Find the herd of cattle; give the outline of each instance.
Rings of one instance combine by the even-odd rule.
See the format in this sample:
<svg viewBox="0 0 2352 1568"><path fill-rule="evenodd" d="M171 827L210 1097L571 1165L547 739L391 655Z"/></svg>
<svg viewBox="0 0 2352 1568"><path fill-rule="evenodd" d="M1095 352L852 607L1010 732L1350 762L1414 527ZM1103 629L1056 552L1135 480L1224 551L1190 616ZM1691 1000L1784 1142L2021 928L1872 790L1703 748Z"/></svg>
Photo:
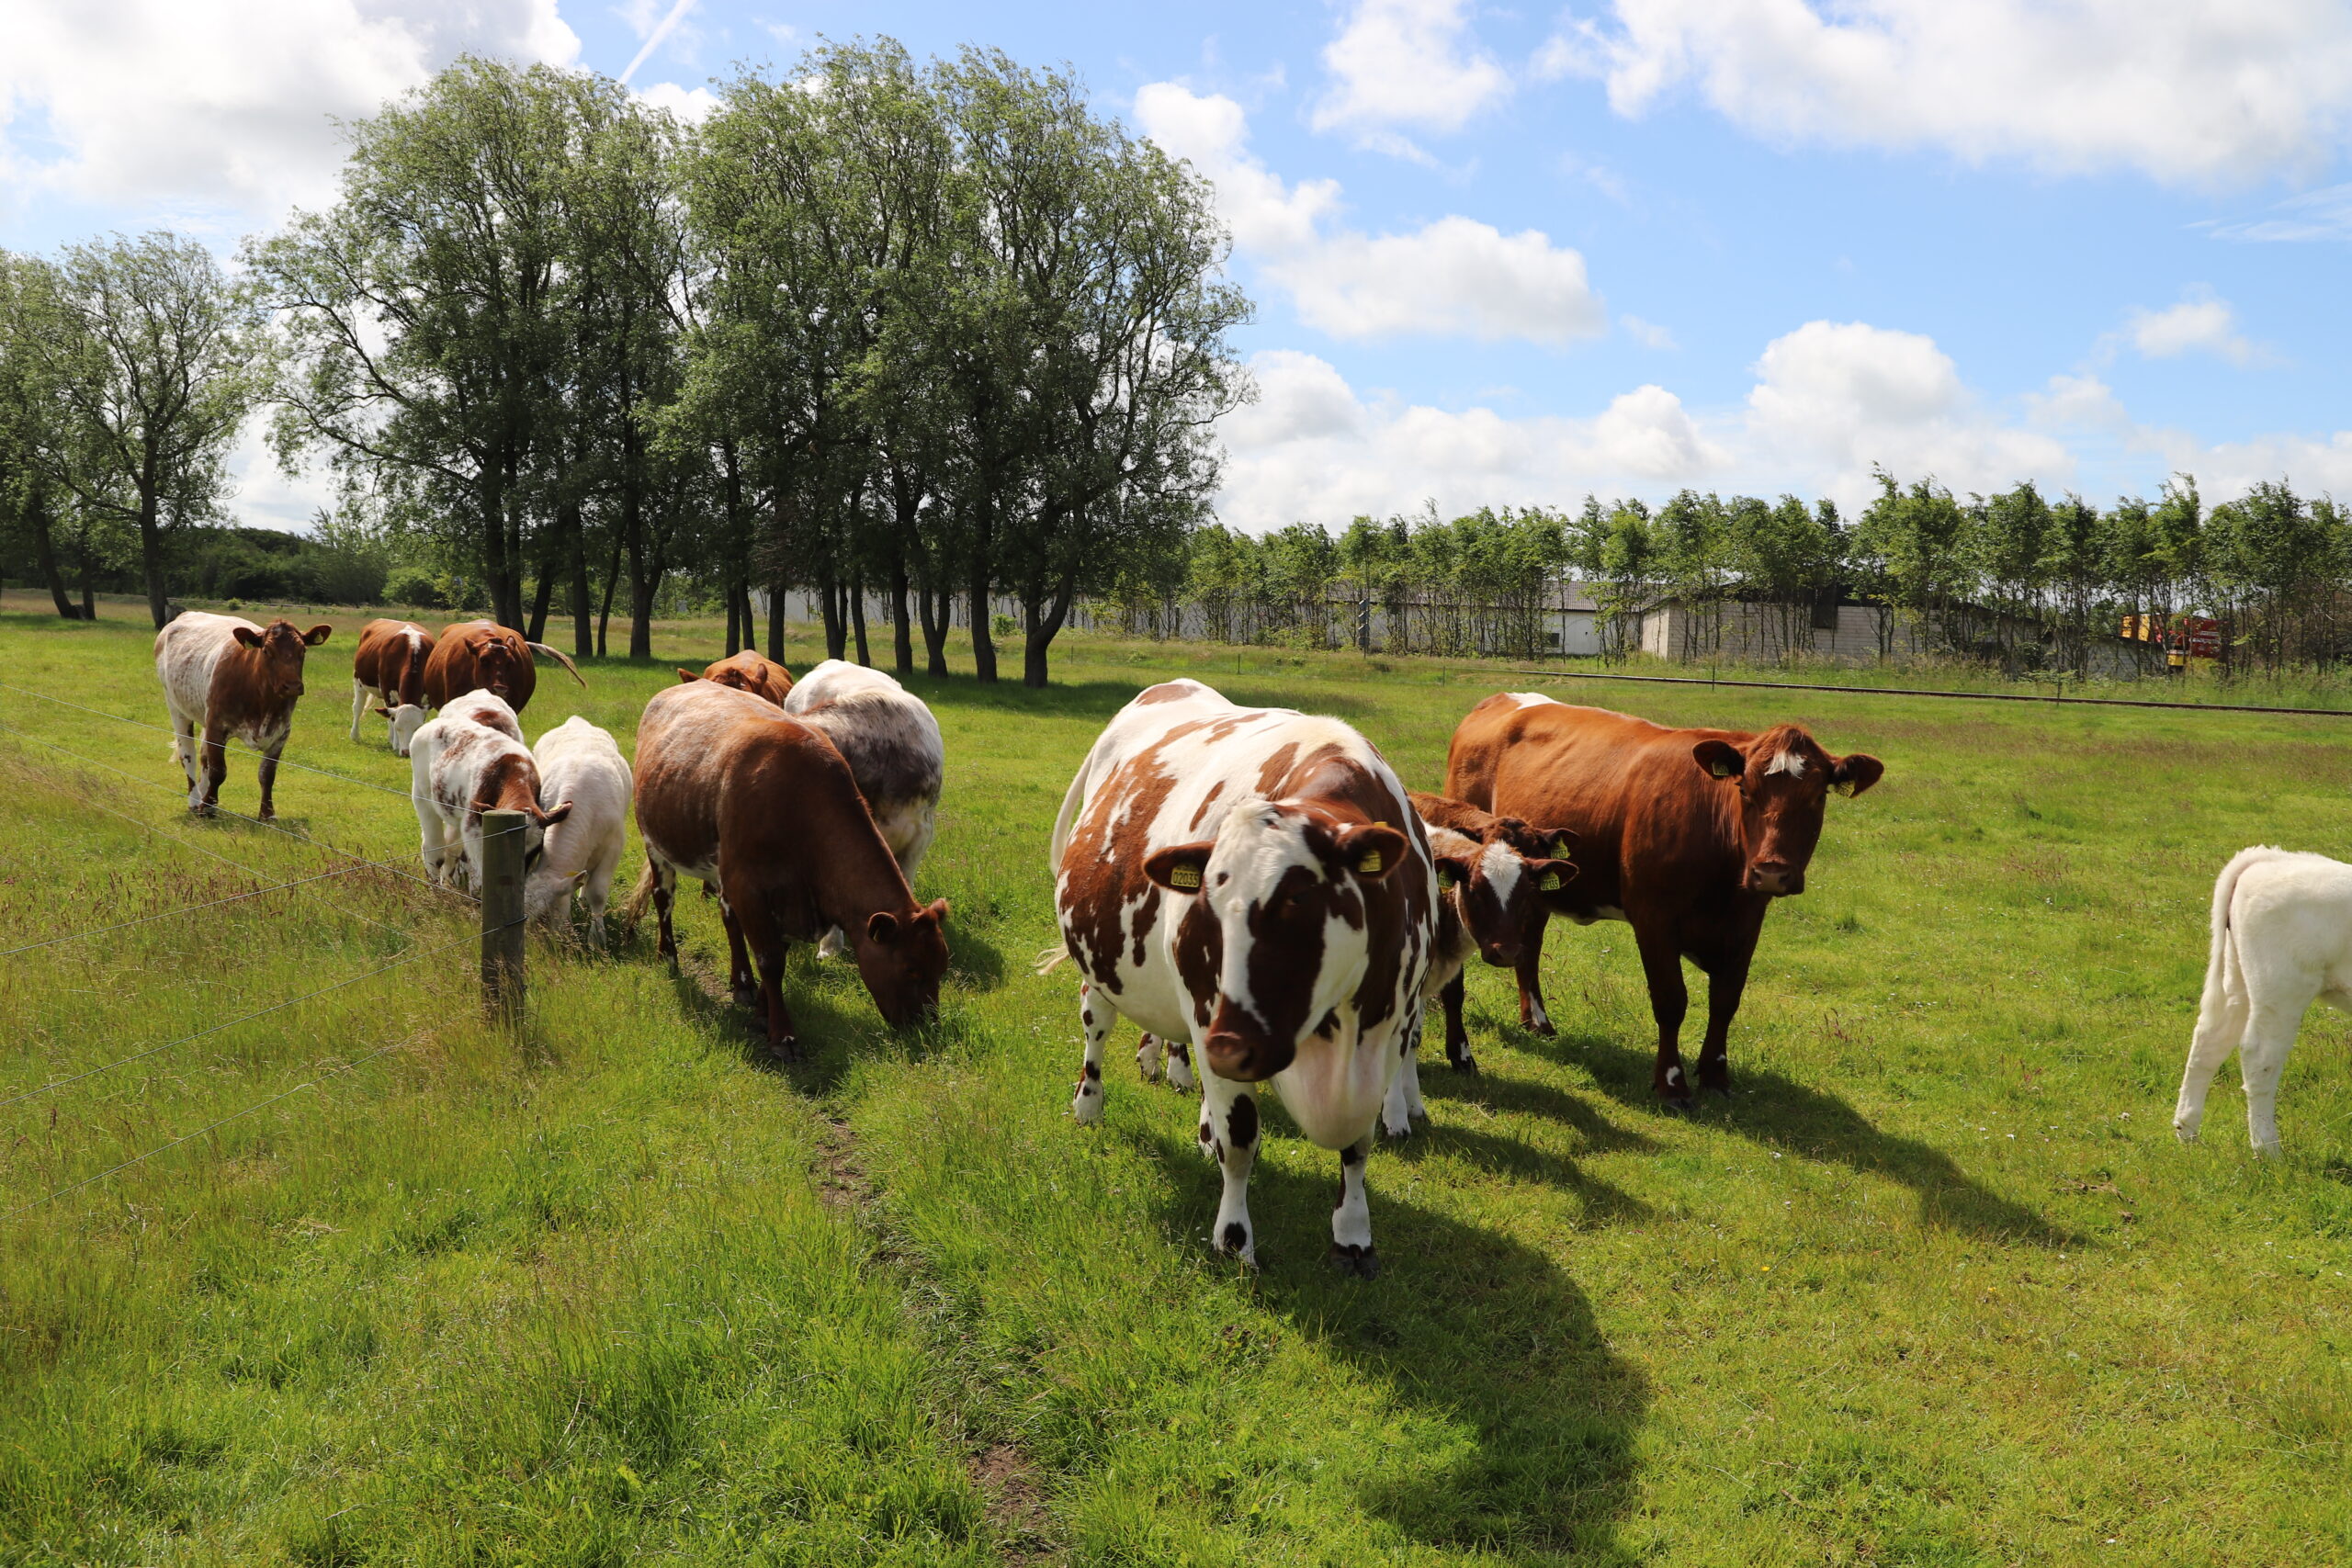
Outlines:
<svg viewBox="0 0 2352 1568"><path fill-rule="evenodd" d="M1831 795L1867 791L1884 772L1874 756L1832 754L1795 724L1755 734L1669 727L1530 694L1497 694L1476 705L1453 734L1442 795L1408 791L1369 740L1338 718L1234 704L1199 681L1152 685L1112 719L1077 770L1051 831L1060 939L1036 968L1075 961L1085 1048L1072 1111L1081 1125L1103 1114L1102 1048L1120 1017L1141 1027L1140 1071L1201 1095L1198 1140L1224 1178L1213 1245L1254 1258L1246 1189L1261 1135L1257 1087L1270 1086L1304 1135L1341 1160L1332 1256L1347 1272L1376 1273L1363 1174L1375 1127L1401 1138L1424 1116L1416 1058L1427 1002L1442 1004L1447 1061L1476 1072L1462 1010L1471 959L1515 971L1523 1025L1551 1034L1539 978L1550 919L1631 924L1657 1027L1654 1090L1669 1108L1728 1088L1727 1040L1770 901L1802 892ZM682 874L715 895L730 949L730 990L783 1059L799 1054L780 983L790 942L852 957L879 1012L895 1028L933 1010L948 960L945 899L919 904L910 886L933 835L944 773L941 732L927 705L883 672L829 660L800 678L748 649L658 692L639 722L634 769L610 734L576 715L527 745L520 723L542 654L580 673L559 651L482 620L443 630L378 619L364 626L354 661L353 740L372 714L410 763L424 864L436 882L480 885L483 812L514 809L526 819L526 918L568 924L576 899L597 942L632 807L648 856L627 913L656 910L661 955L677 959L672 905ZM2315 998L2352 1009L2352 865L2256 848L2233 859L2215 888L2208 979L2174 1125L2193 1139L2214 1071L2241 1047L2252 1139L2275 1153L2277 1083L2303 1014ZM232 737L257 750L263 819L310 649L332 631L188 611L158 633L155 653L192 811L214 811ZM1692 1075L1680 1051L1687 959L1707 978L1706 1021Z"/></svg>

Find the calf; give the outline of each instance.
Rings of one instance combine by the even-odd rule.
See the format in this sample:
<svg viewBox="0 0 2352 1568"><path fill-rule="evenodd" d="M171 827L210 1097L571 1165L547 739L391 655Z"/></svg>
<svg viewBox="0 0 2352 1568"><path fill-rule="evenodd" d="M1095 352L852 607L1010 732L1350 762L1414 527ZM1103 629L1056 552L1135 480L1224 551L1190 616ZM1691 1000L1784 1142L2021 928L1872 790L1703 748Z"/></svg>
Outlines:
<svg viewBox="0 0 2352 1568"><path fill-rule="evenodd" d="M441 709L444 716L460 717L492 729L519 742L524 739L517 714L504 700L490 691L478 689L453 699Z"/></svg>
<svg viewBox="0 0 2352 1568"><path fill-rule="evenodd" d="M487 689L509 704L517 715L526 707L536 689L535 653L557 660L584 689L584 681L571 659L550 645L528 641L518 632L484 619L446 626L431 650L423 680L424 706L440 708L453 696L478 689Z"/></svg>
<svg viewBox="0 0 2352 1568"><path fill-rule="evenodd" d="M884 839L907 878L911 882L934 834L936 811L944 779L944 745L936 721L927 705L885 672L830 659L808 670L786 694L781 704L787 714L826 736L844 758ZM824 956L839 956L845 947L842 931L829 931L820 950Z"/></svg>
<svg viewBox="0 0 2352 1568"><path fill-rule="evenodd" d="M602 947L605 939L605 917L612 878L624 849L627 820L632 797L632 773L611 734L576 715L542 736L532 752L538 770L540 799L570 802L571 815L547 830L543 855L525 889L526 916L552 925L568 919L574 892L578 892L586 910L592 942Z"/></svg>
<svg viewBox="0 0 2352 1568"><path fill-rule="evenodd" d="M945 899L918 907L842 755L825 737L758 697L706 680L664 688L650 701L638 732L636 813L650 863L629 906L633 914L650 897L660 919L659 951L673 960L678 955L671 916L676 880L683 874L716 888L730 948L730 985L738 1002L756 1002L773 1053L788 1061L800 1055L780 989L787 942L815 940L832 928L848 931L861 976L884 1020L898 1028L933 1010L948 955L942 927L949 910Z"/></svg>
<svg viewBox="0 0 2352 1568"><path fill-rule="evenodd" d="M1445 797L1409 791L1409 800L1428 836L1440 886L1437 934L1425 994L1435 993L1444 1008L1446 1057L1454 1070L1476 1073L1464 1019L1465 966L1474 955L1497 967L1514 968L1530 932L1541 928L1546 900L1576 874L1573 862L1562 857L1571 834L1542 835L1518 819L1500 818ZM1410 1117L1427 1115L1418 1089L1418 1051L1407 1056L1384 1111L1384 1130L1391 1136L1408 1135Z"/></svg>
<svg viewBox="0 0 2352 1568"><path fill-rule="evenodd" d="M1669 1106L1687 1109L1692 1094L1677 1041L1689 1001L1680 960L1690 958L1709 978L1709 1018L1698 1066L1701 1086L1728 1094L1727 1042L1765 915L1773 898L1801 894L1830 790L1860 795L1883 776L1883 763L1869 755L1831 756L1802 727L1783 724L1760 734L1668 728L1606 710L1570 706L1537 694L1502 694L1481 702L1462 722L1451 741L1446 795L1483 808L1574 833L1575 880L1549 897L1548 907L1582 924L1605 918L1632 924L1658 1031L1654 1089ZM1518 967L1523 1023L1541 1033L1553 1032L1540 993L1541 918L1522 946Z"/></svg>
<svg viewBox="0 0 2352 1568"><path fill-rule="evenodd" d="M416 624L379 618L365 623L355 655L353 707L350 739L359 741L361 722L371 700L379 705L373 711L389 720L390 748L395 755L408 756L414 732L425 721L423 678L436 639Z"/></svg>
<svg viewBox="0 0 2352 1568"><path fill-rule="evenodd" d="M782 707L795 682L786 668L748 649L707 665L699 676L684 669L677 670L681 682L705 679L760 696Z"/></svg>
<svg viewBox="0 0 2352 1568"><path fill-rule="evenodd" d="M1340 1153L1341 1195L1332 1218L1333 1257L1349 1273L1376 1274L1363 1166L1390 1083L1415 1043L1436 925L1435 869L1401 784L1371 743L1341 721L1286 710L1240 707L1202 683L1183 679L1147 689L1115 716L1080 765L1059 811L1051 840L1063 944L1040 961L1041 972L1069 956L1078 960L1085 1051L1073 1109L1081 1125L1101 1119L1102 1044L1120 1014L1166 1040L1192 1042L1206 1069L1198 1141L1219 1162L1224 1184L1213 1235L1216 1248L1255 1261L1246 1189L1260 1137L1255 1086L1270 1084L1310 1141Z"/></svg>
<svg viewBox="0 0 2352 1568"><path fill-rule="evenodd" d="M514 735L458 713L446 712L420 728L412 741L412 800L420 824L421 855L430 880L480 890L483 885L482 813L492 810L512 810L524 814L524 863L526 884L543 856L546 830L566 819L572 809L569 801L543 809L537 768L531 751Z"/></svg>
<svg viewBox="0 0 2352 1568"><path fill-rule="evenodd" d="M322 623L305 632L278 618L266 628L236 616L187 610L156 633L154 654L174 735L173 752L188 783L190 810L199 816L212 816L226 773L226 741L232 736L259 750L260 819L274 819L274 782L280 756L289 736L294 705L304 691L303 671L306 649L325 643L333 627ZM200 767L195 737L202 735Z"/></svg>
<svg viewBox="0 0 2352 1568"><path fill-rule="evenodd" d="M2195 1141L2212 1078L2233 1048L2240 1055L2250 1140L2258 1154L2275 1156L2282 1151L2275 1114L2279 1081L2303 1017L2315 1000L2352 1011L2352 866L2315 854L2254 846L2235 855L2217 878L2211 908L2209 966L2174 1120L2176 1133L2183 1142Z"/></svg>

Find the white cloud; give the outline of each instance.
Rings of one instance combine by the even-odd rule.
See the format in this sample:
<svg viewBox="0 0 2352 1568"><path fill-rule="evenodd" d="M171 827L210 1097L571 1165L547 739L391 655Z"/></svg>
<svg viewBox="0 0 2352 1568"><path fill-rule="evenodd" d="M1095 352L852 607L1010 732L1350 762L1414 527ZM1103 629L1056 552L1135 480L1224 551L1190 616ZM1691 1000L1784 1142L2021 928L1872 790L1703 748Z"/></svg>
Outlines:
<svg viewBox="0 0 2352 1568"><path fill-rule="evenodd" d="M580 42L558 15L555 0L62 0L13 7L0 60L0 161L13 175L83 199L275 219L289 202L316 202L327 195L344 147L331 119L366 117L464 51L530 61L571 62Z"/></svg>
<svg viewBox="0 0 2352 1568"><path fill-rule="evenodd" d="M697 125L718 108L719 102L718 95L707 86L684 87L674 83L664 82L653 85L635 94L639 100L653 107L667 110L682 122Z"/></svg>
<svg viewBox="0 0 2352 1568"><path fill-rule="evenodd" d="M1538 70L1602 78L1617 111L1636 116L1687 80L1720 112L1753 132L1781 141L1944 150L1969 161L2016 156L2053 171L2135 168L2163 181L2207 184L2321 167L2339 150L2352 120L2352 11L2332 0L1612 0L1614 26L1572 17L1544 49Z"/></svg>
<svg viewBox="0 0 2352 1568"><path fill-rule="evenodd" d="M1619 323L1634 341L1655 350L1670 351L1679 348L1669 329L1630 314L1619 316Z"/></svg>
<svg viewBox="0 0 2352 1568"><path fill-rule="evenodd" d="M2340 184L2308 192L2280 203L2272 209L2279 216L2266 219L2199 224L2216 238L2250 243L2295 243L2352 240L2352 184Z"/></svg>
<svg viewBox="0 0 2352 1568"><path fill-rule="evenodd" d="M1474 49L1465 51L1467 0L1357 0L1353 10L1322 55L1333 84L1313 109L1312 123L1318 131L1342 128L1366 134L1372 144L1389 151L1418 152L1399 138L1380 136L1388 128L1403 126L1442 132L1456 131L1478 112L1510 94L1511 78L1492 58Z"/></svg>
<svg viewBox="0 0 2352 1568"><path fill-rule="evenodd" d="M1145 133L1172 154L1188 160L1216 185L1219 210L1233 231L1238 248L1257 262L1266 278L1289 294L1306 322L1339 338L1363 338L1427 333L1562 344L1601 332L1606 315L1589 281L1582 255L1532 229L1508 235L1483 222L1451 215L1407 233L1373 235L1336 225L1341 188L1328 178L1287 185L1248 151L1245 112L1229 97L1196 95L1179 84L1147 85L1136 96L1136 119Z"/></svg>
<svg viewBox="0 0 2352 1568"><path fill-rule="evenodd" d="M2175 357L2192 351L2211 352L2241 366L2252 365L2260 355L2256 344L2237 331L2233 307L2207 289L2197 288L2177 303L2163 310L2133 310L2128 318L2122 335L2143 358Z"/></svg>

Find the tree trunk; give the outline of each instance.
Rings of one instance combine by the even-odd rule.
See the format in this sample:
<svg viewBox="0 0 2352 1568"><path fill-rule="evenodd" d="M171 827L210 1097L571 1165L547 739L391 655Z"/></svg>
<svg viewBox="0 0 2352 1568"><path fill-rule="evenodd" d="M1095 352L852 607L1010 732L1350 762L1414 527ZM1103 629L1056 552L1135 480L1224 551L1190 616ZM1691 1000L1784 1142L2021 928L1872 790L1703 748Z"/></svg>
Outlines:
<svg viewBox="0 0 2352 1568"><path fill-rule="evenodd" d="M989 595L990 575L985 558L977 554L969 571L967 590L977 680L992 684L998 681L997 657L992 636Z"/></svg>
<svg viewBox="0 0 2352 1568"><path fill-rule="evenodd" d="M1067 578L1054 591L1050 607L1041 616L1035 594L1024 598L1024 610L1027 626L1024 643L1023 685L1030 688L1043 688L1048 684L1047 653L1051 643L1064 624L1075 597L1075 580Z"/></svg>
<svg viewBox="0 0 2352 1568"><path fill-rule="evenodd" d="M68 596L67 588L57 560L45 494L36 488L27 502L23 515L34 543L37 567L51 593L58 615L64 619L75 618L76 612ZM88 552L85 546L83 553L86 583Z"/></svg>
<svg viewBox="0 0 2352 1568"><path fill-rule="evenodd" d="M601 658L608 654L608 631L609 620L619 576L624 544L621 531L616 529L612 551L605 579L601 607L596 628L596 655Z"/></svg>
<svg viewBox="0 0 2352 1568"><path fill-rule="evenodd" d="M166 605L160 532L158 498L151 487L142 486L138 513L142 570L152 617L158 631L166 624Z"/></svg>
<svg viewBox="0 0 2352 1568"><path fill-rule="evenodd" d="M731 658L740 649L741 610L734 586L731 581L724 585L723 591L726 601L726 627L722 658Z"/></svg>
<svg viewBox="0 0 2352 1568"><path fill-rule="evenodd" d="M549 543L546 558L538 568L526 637L531 642L543 642L556 576L557 553L560 547L560 537Z"/></svg>
<svg viewBox="0 0 2352 1568"><path fill-rule="evenodd" d="M917 603L926 650L928 671L932 676L944 678L949 674L944 649L952 627L952 592L944 587L935 589L926 583L917 586Z"/></svg>
<svg viewBox="0 0 2352 1568"><path fill-rule="evenodd" d="M595 639L591 611L590 580L587 561L584 522L577 509L573 507L568 541L571 581L571 601L574 625L575 659L586 660L595 649Z"/></svg>
<svg viewBox="0 0 2352 1568"><path fill-rule="evenodd" d="M96 621L94 589L95 562L85 529L79 544L80 583L82 602L80 609L80 617L86 621Z"/></svg>
<svg viewBox="0 0 2352 1568"><path fill-rule="evenodd" d="M829 575L818 581L818 592L824 632L827 659L839 660L844 657L846 634L842 622L841 600L836 581Z"/></svg>
<svg viewBox="0 0 2352 1568"><path fill-rule="evenodd" d="M902 550L893 560L890 593L892 615L894 663L895 672L901 677L910 676L914 673L912 645L909 609L909 577Z"/></svg>
<svg viewBox="0 0 2352 1568"><path fill-rule="evenodd" d="M854 636L857 661L861 666L872 668L872 660L870 655L865 587L862 571L853 576L848 589Z"/></svg>
<svg viewBox="0 0 2352 1568"><path fill-rule="evenodd" d="M786 626L786 587L780 580L770 584L767 636L769 659L780 664L784 662Z"/></svg>

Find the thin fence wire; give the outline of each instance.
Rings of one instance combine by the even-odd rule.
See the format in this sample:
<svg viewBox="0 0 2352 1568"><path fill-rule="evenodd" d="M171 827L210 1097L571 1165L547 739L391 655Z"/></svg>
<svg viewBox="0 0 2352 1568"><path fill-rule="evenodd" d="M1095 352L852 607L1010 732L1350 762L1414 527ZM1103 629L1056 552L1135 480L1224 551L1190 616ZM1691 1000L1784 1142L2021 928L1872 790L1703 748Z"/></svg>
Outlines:
<svg viewBox="0 0 2352 1568"><path fill-rule="evenodd" d="M143 1049L112 1062L61 1077L0 1100L1 1110L226 1031L417 961L477 941L487 932L474 931L458 939L403 955L390 962L193 1032ZM501 931L524 922L516 921L491 929Z"/></svg>
<svg viewBox="0 0 2352 1568"><path fill-rule="evenodd" d="M0 949L0 958L6 958L129 929L178 916L243 901L273 893L288 891L320 882L351 875L365 868L354 864L311 876L259 887L220 898L203 901L6 949ZM372 920L389 931L399 929ZM148 827L133 818L127 818L138 826ZM251 870L238 865L239 870Z"/></svg>
<svg viewBox="0 0 2352 1568"><path fill-rule="evenodd" d="M171 728L75 703L6 682L0 682L1 690L172 737L175 742L187 739L192 746L201 748L202 737L184 738ZM322 775L407 799L411 793L353 775L282 757L277 759L277 765ZM267 754L245 742L232 738L223 748L259 759L267 760Z"/></svg>

